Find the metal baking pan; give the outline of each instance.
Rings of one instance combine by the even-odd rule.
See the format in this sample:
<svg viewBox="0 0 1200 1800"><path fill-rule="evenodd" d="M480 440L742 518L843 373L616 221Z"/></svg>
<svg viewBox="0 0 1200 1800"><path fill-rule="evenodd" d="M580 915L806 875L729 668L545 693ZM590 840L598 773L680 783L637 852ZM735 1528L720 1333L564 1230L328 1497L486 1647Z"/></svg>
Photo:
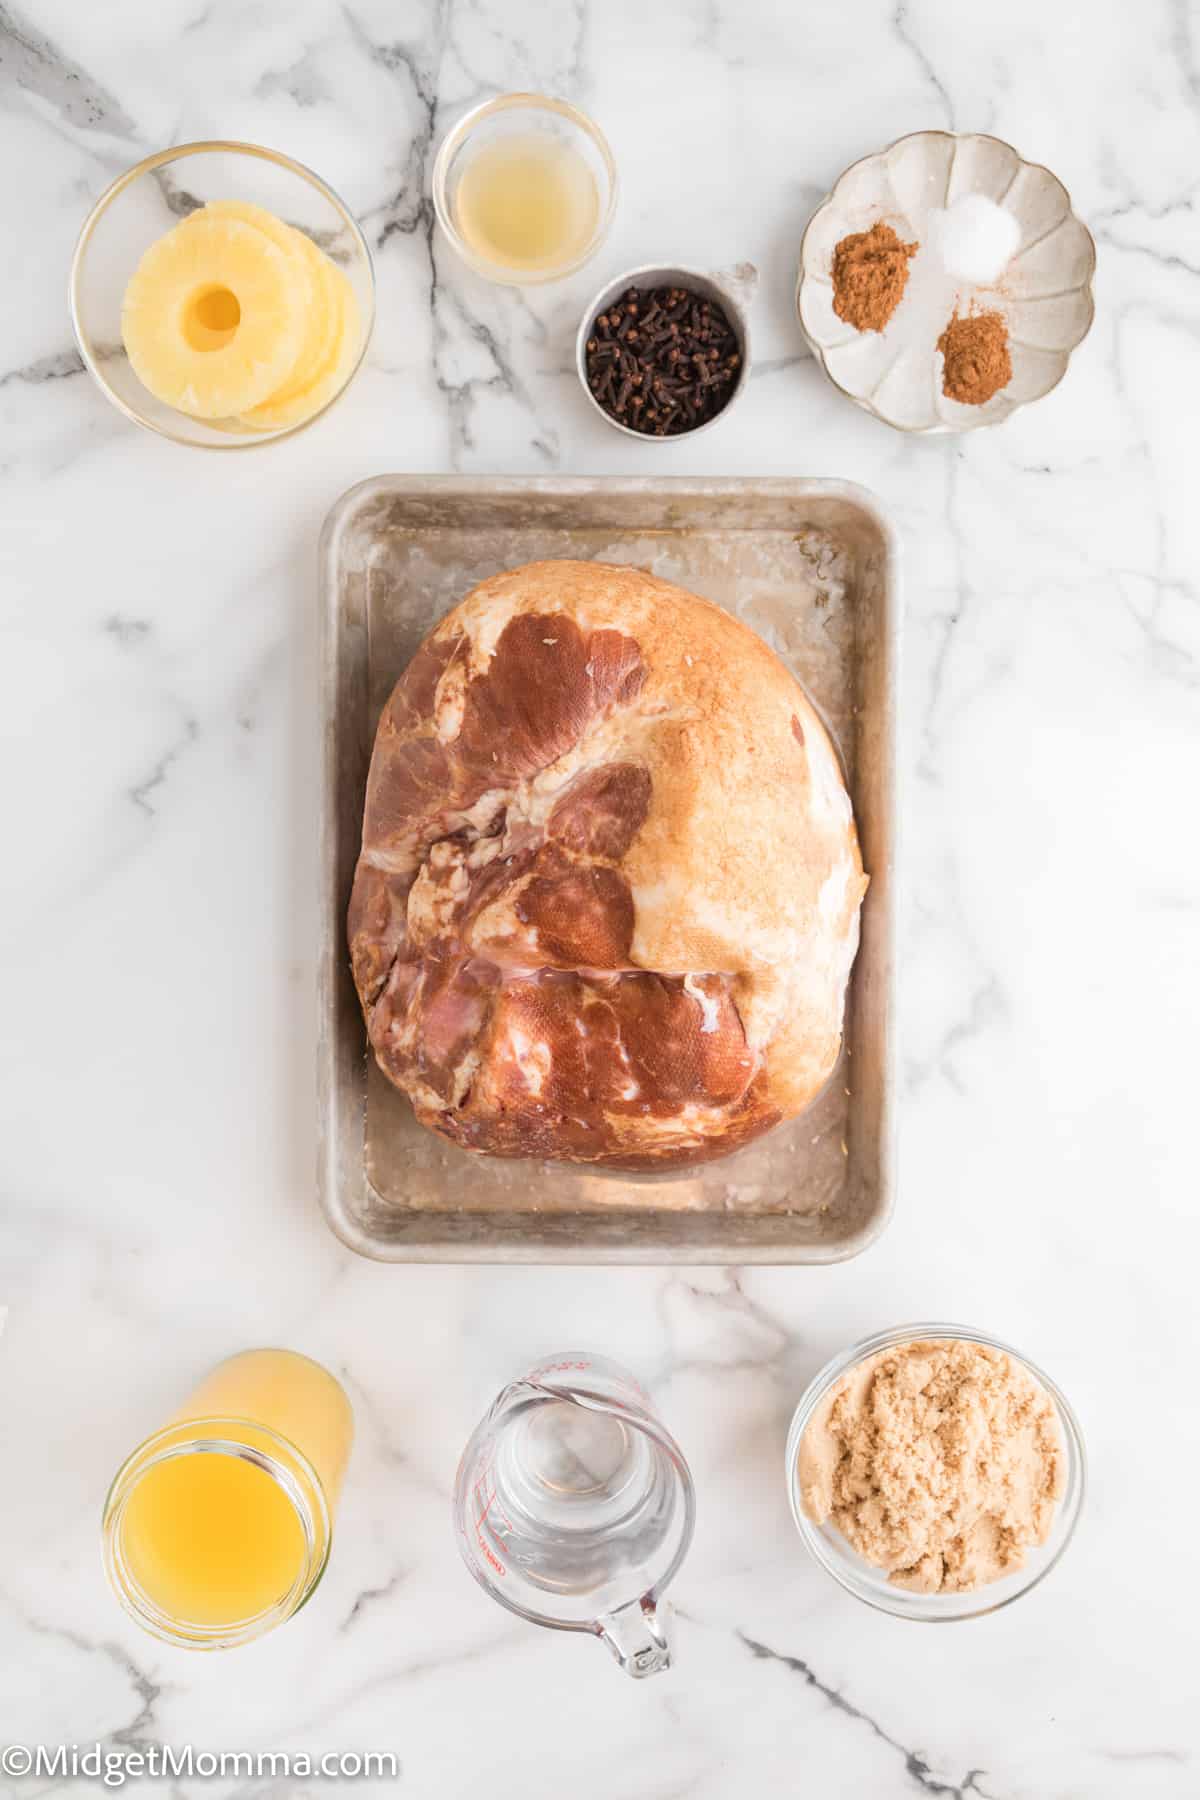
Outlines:
<svg viewBox="0 0 1200 1800"><path fill-rule="evenodd" d="M349 1247L372 1258L397 1261L827 1263L858 1254L878 1235L891 1212L894 1180L893 969L895 734L899 588L895 535L872 496L852 484L798 479L623 479L384 476L357 486L334 506L322 537L323 873L319 1056L319 1191L330 1226ZM844 760L871 884L864 904L862 942L849 991L845 1053L828 1087L804 1114L726 1159L698 1169L642 1176L471 1156L419 1127L408 1104L370 1061L345 947L345 911L359 845L364 787L376 722L391 687L429 628L480 580L506 567L557 556L639 565L724 605L759 632L801 679L832 729Z"/></svg>

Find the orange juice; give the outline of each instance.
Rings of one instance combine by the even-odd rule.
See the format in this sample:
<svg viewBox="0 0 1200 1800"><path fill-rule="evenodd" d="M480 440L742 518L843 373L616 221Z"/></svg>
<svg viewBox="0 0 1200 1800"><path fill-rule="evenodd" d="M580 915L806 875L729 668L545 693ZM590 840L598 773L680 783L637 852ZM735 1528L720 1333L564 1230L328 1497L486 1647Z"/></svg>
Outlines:
<svg viewBox="0 0 1200 1800"><path fill-rule="evenodd" d="M149 1629L171 1641L202 1647L221 1647L248 1640L290 1616L310 1596L327 1562L332 1521L352 1441L352 1412L341 1385L322 1366L292 1351L270 1349L241 1353L216 1366L163 1428L136 1450L115 1479L105 1514L105 1551L110 1577L125 1606Z"/></svg>
<svg viewBox="0 0 1200 1800"><path fill-rule="evenodd" d="M305 1565L305 1533L290 1498L271 1475L232 1454L210 1453L170 1458L149 1468L130 1494L123 1523L125 1557L130 1576L164 1616L215 1627L262 1615L290 1594Z"/></svg>
<svg viewBox="0 0 1200 1800"><path fill-rule="evenodd" d="M215 1366L172 1417L171 1424L188 1423L200 1418L233 1417L260 1424L294 1444L308 1460L320 1479L329 1509L336 1507L353 1437L353 1416L349 1401L339 1382L322 1365L297 1352L281 1349L260 1349L239 1353Z"/></svg>

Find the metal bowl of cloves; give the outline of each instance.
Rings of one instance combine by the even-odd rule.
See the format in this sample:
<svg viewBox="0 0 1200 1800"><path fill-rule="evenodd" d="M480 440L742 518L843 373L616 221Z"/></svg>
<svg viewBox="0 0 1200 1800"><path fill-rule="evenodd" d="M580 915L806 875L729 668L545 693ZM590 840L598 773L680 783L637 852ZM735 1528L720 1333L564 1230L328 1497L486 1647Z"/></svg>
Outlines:
<svg viewBox="0 0 1200 1800"><path fill-rule="evenodd" d="M746 305L758 278L753 265L743 264L722 277L676 266L648 265L629 270L609 282L595 295L583 314L576 342L576 366L582 388L595 411L612 427L641 441L666 442L705 431L724 417L746 384L750 370L750 339Z"/></svg>

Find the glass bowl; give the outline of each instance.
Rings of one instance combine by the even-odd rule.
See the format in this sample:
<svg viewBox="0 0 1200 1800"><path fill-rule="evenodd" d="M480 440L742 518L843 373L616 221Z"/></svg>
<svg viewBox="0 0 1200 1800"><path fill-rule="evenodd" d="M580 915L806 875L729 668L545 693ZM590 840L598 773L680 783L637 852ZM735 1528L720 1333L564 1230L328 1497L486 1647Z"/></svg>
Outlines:
<svg viewBox="0 0 1200 1800"><path fill-rule="evenodd" d="M524 92L503 95L475 107L454 125L439 147L432 174L432 197L439 226L459 256L478 273L498 283L515 286L536 285L558 280L581 268L602 244L614 219L618 195L618 176L612 152L600 128L585 114L565 100ZM465 239L458 223L458 196L463 175L478 152L506 139L528 138L531 134L565 142L581 155L596 185L597 222L589 238L575 254L551 266L528 268L506 265L483 254Z"/></svg>
<svg viewBox="0 0 1200 1800"><path fill-rule="evenodd" d="M319 418L345 390L362 364L374 321L374 274L368 245L356 221L335 192L307 167L272 149L239 142L205 141L175 147L154 154L122 174L100 197L81 228L70 269L69 298L73 328L83 362L107 398L130 420L178 443L213 449L243 449L293 435ZM360 351L339 389L311 417L281 428L259 431L236 422L197 420L154 397L135 375L122 344L121 313L125 289L144 252L177 222L205 202L230 198L262 206L309 236L337 265L352 284L360 312Z"/></svg>
<svg viewBox="0 0 1200 1800"><path fill-rule="evenodd" d="M802 240L795 298L798 318L814 355L835 386L888 425L913 434L959 432L1002 422L1021 406L1050 392L1065 375L1071 353L1090 329L1094 312L1092 285L1096 256L1092 235L1074 213L1066 187L1045 167L1024 161L1012 146L992 136L926 131L910 135L847 169L809 223ZM834 313L831 267L835 246L848 234L869 229L878 219L892 225L902 239L920 243L903 297L882 332L857 331ZM1017 247L1000 277L989 285L974 284L948 274L929 242L930 215L970 194L987 197L1012 215L1020 229ZM937 340L953 312L975 306L1001 312L1008 327L1012 374L1006 386L981 405L965 405L943 395Z"/></svg>
<svg viewBox="0 0 1200 1800"><path fill-rule="evenodd" d="M793 1518L800 1536L813 1556L846 1590L873 1607L901 1618L926 1622L950 1622L982 1616L1006 1607L1039 1584L1060 1559L1076 1529L1086 1489L1086 1457L1080 1426L1062 1391L1032 1360L1008 1344L974 1328L940 1322L924 1322L892 1328L860 1342L831 1360L810 1383L794 1413L787 1441L785 1475ZM890 1584L885 1572L858 1555L831 1521L819 1526L807 1515L800 1492L798 1463L801 1441L812 1417L835 1383L870 1357L904 1343L959 1340L1005 1352L1026 1369L1053 1400L1060 1425L1066 1463L1066 1483L1046 1544L1028 1549L1024 1566L1009 1576L967 1592L920 1594Z"/></svg>

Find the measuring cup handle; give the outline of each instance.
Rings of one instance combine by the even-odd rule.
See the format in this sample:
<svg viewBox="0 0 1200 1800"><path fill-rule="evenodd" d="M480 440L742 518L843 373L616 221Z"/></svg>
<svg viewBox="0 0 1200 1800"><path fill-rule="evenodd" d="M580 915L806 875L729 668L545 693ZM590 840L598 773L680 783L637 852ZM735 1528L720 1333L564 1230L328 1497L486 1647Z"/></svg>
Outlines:
<svg viewBox="0 0 1200 1800"><path fill-rule="evenodd" d="M598 1622L599 1633L627 1674L640 1679L667 1669L672 1661L669 1640L671 1610L668 1602L660 1601L657 1607L647 1596L632 1601L601 1618Z"/></svg>

